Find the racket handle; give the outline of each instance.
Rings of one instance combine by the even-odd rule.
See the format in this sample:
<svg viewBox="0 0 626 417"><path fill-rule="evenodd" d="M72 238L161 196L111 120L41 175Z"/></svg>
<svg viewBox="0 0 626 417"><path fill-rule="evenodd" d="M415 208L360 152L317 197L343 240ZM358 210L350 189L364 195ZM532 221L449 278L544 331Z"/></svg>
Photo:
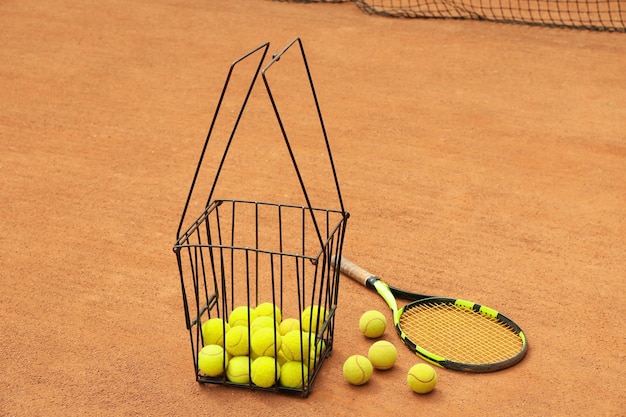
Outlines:
<svg viewBox="0 0 626 417"><path fill-rule="evenodd" d="M368 282L369 278L376 278L374 275L342 256L340 259L339 266L340 272L344 274L350 278L358 282L367 287L369 287ZM336 264L335 260L333 257L333 262L331 263L334 267Z"/></svg>

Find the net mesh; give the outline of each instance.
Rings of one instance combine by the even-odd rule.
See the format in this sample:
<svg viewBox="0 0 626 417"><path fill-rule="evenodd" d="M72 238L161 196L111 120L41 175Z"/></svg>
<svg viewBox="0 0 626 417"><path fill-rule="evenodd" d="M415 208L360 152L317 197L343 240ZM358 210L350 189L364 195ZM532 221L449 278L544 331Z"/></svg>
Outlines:
<svg viewBox="0 0 626 417"><path fill-rule="evenodd" d="M523 348L523 341L514 329L508 324L486 315L481 314L473 310L457 306L453 303L429 302L412 306L404 311L400 319L400 327L408 339L418 346L430 352L455 362L474 365L492 364L505 361L519 354Z"/></svg>
<svg viewBox="0 0 626 417"><path fill-rule="evenodd" d="M324 2L332 3L345 2L355 3L360 9L367 13L395 17L420 18L440 18L486 20L496 22L525 24L542 26L618 32L626 32L626 3L622 0L286 0L294 2L319 3Z"/></svg>

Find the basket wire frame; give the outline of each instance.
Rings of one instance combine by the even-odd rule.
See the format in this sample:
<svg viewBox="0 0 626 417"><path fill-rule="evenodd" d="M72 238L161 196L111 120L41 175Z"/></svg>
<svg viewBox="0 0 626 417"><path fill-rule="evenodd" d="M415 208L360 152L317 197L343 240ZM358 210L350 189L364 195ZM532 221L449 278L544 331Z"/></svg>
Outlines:
<svg viewBox="0 0 626 417"><path fill-rule="evenodd" d="M269 41L243 55L231 64L200 157L180 220L174 250L179 270L186 327L189 334L196 380L201 383L221 384L255 389L308 395L325 359L332 353L339 284L339 269L331 268L330 261L341 254L349 212L345 211L328 139L317 97L301 40L296 37L263 66L268 53ZM279 382L280 367L277 363L274 370L277 382L269 387L260 387L249 381L245 383L230 382L225 373L217 376L207 376L198 368L198 356L205 343L201 325L211 318L222 318L226 324L232 310L238 306L249 306L248 320L253 318L253 308L263 302L270 302L279 308L284 317L299 318L304 309L314 306L326 314L312 315L307 325L312 329L310 335L300 332L301 357L305 363L301 373L302 387L288 389ZM220 174L251 92L258 83L259 74L262 79L306 204L301 205L240 199L213 199ZM304 66L323 136L339 205L336 209L313 206L284 125L269 79L270 69L291 49L296 51ZM196 186L217 118L233 74L240 63L257 59L257 64L217 169L202 212L184 229ZM248 348L251 352L252 329L247 326ZM248 364L248 374L252 371L252 359ZM274 319L274 330L278 332L278 322ZM304 347L310 342L311 346L307 353ZM227 364L227 356L223 355L223 365ZM275 346L274 357L280 354ZM223 323L221 332L228 330Z"/></svg>

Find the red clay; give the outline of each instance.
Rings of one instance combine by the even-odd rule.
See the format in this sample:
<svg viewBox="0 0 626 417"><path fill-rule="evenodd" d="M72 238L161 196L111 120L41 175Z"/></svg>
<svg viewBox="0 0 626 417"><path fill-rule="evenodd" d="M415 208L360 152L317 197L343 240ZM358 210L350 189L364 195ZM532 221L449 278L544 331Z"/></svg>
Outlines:
<svg viewBox="0 0 626 417"><path fill-rule="evenodd" d="M625 358L626 228L626 35L459 21L389 19L369 16L350 4L303 4L260 0L120 1L23 0L0 3L0 88L3 106L0 115L0 202L1 227L0 416L260 415L397 415L411 413L427 416L474 415L531 416L624 415ZM375 373L367 385L351 386L342 378L342 363L352 354L366 354L371 342L360 333L357 320L364 311L375 307L388 314L381 298L347 279L340 287L333 356L326 362L308 398L195 383L177 268L172 249L183 205L228 66L237 56L268 40L274 53L297 35L304 42L331 143L346 209L351 213L343 253L396 286L427 293L462 297L493 306L521 324L531 345L524 361L505 371L479 375L440 370L437 389L429 396L415 396L405 382L408 369L420 360L402 346L390 327L383 336L397 345L400 354L394 369ZM254 199L261 191L283 197L284 173L275 171L274 181L259 188L255 167L245 161L259 157L253 145L238 150L239 168L230 172L240 192ZM276 131L275 123L264 115L268 104L255 100L243 131L263 145ZM306 142L305 164L318 155L315 146ZM313 180L310 187L323 194L328 183ZM275 154L263 158L273 167Z"/></svg>

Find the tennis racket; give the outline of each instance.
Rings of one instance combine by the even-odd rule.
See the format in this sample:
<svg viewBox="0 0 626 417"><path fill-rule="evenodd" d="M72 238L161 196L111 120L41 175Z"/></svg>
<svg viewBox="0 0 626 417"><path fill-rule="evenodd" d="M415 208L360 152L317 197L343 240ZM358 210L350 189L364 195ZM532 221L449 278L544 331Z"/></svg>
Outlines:
<svg viewBox="0 0 626 417"><path fill-rule="evenodd" d="M335 258L331 263L334 268L339 267L341 272L354 280L375 291L384 299L392 311L394 326L404 344L425 360L433 364L452 370L479 373L497 371L511 366L522 360L526 353L528 345L525 335L521 328L510 319L489 307L459 299L423 295L405 291L390 286L377 277L345 258L340 258L339 266ZM399 309L395 297L411 301L410 303Z"/></svg>

